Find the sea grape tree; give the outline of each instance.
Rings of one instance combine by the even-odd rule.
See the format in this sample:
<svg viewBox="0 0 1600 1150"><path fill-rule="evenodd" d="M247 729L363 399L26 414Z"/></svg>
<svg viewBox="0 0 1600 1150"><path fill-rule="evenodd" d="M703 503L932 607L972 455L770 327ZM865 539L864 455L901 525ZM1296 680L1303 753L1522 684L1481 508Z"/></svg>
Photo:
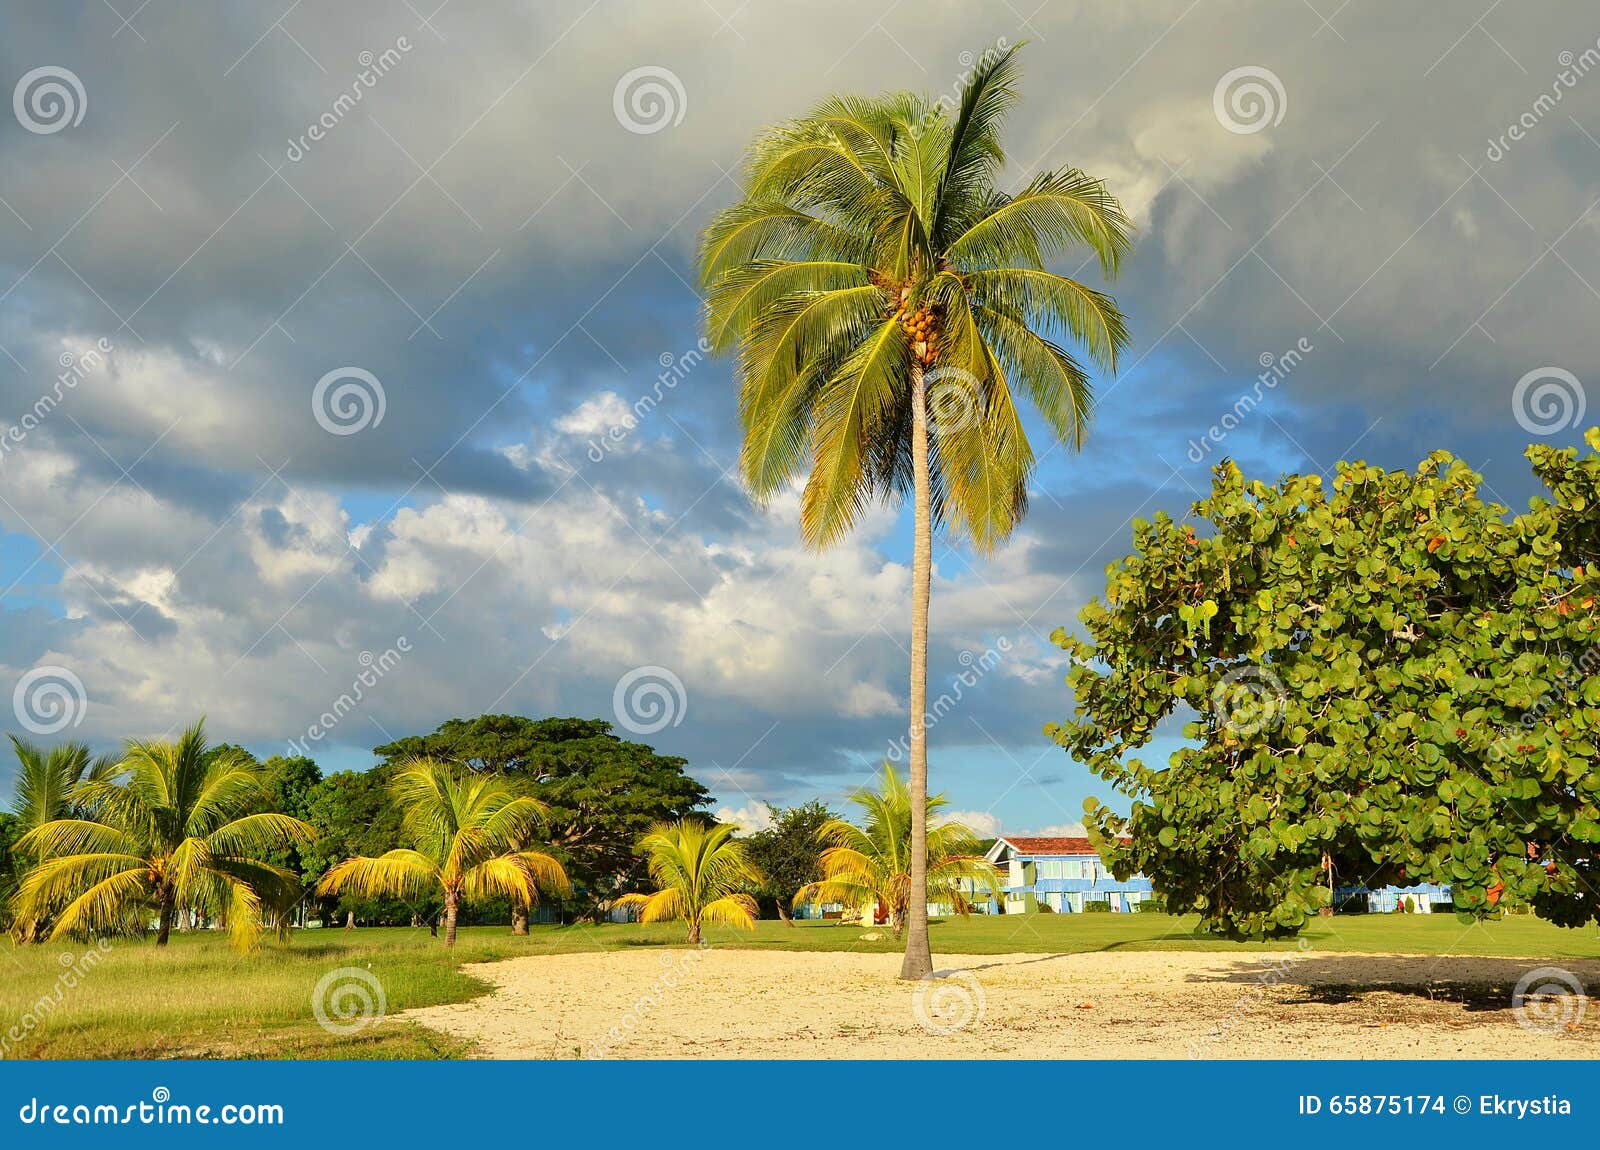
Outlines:
<svg viewBox="0 0 1600 1150"><path fill-rule="evenodd" d="M1316 475L1287 477L1275 485L1249 480L1228 460L1214 469L1211 495L1193 505L1191 522L1134 521L1134 553L1109 566L1106 592L1079 615L1088 636L1053 635L1073 659L1074 717L1045 729L1055 741L1133 800L1127 817L1086 799L1089 833L1115 873L1148 875L1174 912L1198 911L1210 928L1237 938L1293 934L1344 886L1429 883L1450 885L1458 913L1470 920L1516 904L1567 926L1589 922L1600 910L1600 779L1595 742L1600 726L1600 570L1600 430L1589 431L1589 452L1535 445L1525 453L1548 492L1518 516L1480 496L1481 477L1447 452L1433 452L1413 473L1341 462L1330 485ZM1171 720L1184 720L1185 744L1160 767L1131 756Z"/></svg>

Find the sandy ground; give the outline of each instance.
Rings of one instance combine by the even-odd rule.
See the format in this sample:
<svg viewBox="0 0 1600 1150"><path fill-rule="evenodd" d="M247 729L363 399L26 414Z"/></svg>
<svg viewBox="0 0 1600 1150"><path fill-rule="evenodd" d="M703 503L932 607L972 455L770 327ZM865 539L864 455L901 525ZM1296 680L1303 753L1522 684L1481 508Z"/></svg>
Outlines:
<svg viewBox="0 0 1600 1150"><path fill-rule="evenodd" d="M521 958L467 967L497 989L473 1002L406 1012L402 1017L474 1042L479 1056L499 1058L986 1058L996 1055L1041 1058L1594 1058L1600 1055L1600 1009L1581 996L1535 997L1523 1012L1512 1010L1512 989L1540 960L1301 953L1255 956L1185 952L941 957L943 979L926 985L897 983L898 955L730 950L621 951ZM1567 961L1561 965L1584 986L1600 985L1600 962Z"/></svg>

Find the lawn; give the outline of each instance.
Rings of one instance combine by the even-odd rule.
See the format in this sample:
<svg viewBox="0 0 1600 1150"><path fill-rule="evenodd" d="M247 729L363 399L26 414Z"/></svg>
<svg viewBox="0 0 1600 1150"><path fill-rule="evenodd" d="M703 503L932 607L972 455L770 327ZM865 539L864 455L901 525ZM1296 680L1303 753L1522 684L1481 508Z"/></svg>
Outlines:
<svg viewBox="0 0 1600 1150"><path fill-rule="evenodd" d="M422 929L305 930L286 945L269 940L253 955L237 956L217 934L178 934L165 952L146 941L120 941L70 989L62 987L63 959L86 949L57 944L13 948L0 943L0 1039L7 1039L7 1057L98 1058L178 1057L449 1058L467 1053L458 1042L395 1018L348 1036L327 1033L313 1018L310 997L320 978L340 966L368 970L383 984L389 1016L409 1008L468 1000L485 990L485 984L459 971L463 963L524 955L683 945L681 924L536 927L524 938L501 927L466 928L452 953ZM1600 940L1593 928L1566 930L1522 916L1465 927L1452 916L1355 916L1316 920L1296 942L1240 945L1196 933L1194 919L1134 914L997 916L935 922L933 948L942 954L1057 953L1128 950L1195 950L1258 953L1265 949L1369 952L1600 959ZM892 952L900 947L888 933L833 923L760 923L754 934L710 927L710 944L755 949Z"/></svg>

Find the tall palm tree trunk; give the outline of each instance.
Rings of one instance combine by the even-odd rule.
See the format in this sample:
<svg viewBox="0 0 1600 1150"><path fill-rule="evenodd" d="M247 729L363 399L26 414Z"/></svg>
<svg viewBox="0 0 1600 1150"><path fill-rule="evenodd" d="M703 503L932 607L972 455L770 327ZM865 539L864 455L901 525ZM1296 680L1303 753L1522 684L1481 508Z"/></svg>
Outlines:
<svg viewBox="0 0 1600 1150"><path fill-rule="evenodd" d="M511 916L511 927L513 935L527 936L529 932L530 911L527 905L520 903L514 903Z"/></svg>
<svg viewBox="0 0 1600 1150"><path fill-rule="evenodd" d="M689 917L688 943L692 945L698 945L701 941L701 918L697 915Z"/></svg>
<svg viewBox="0 0 1600 1150"><path fill-rule="evenodd" d="M926 853L927 760L925 723L927 646L931 579L931 513L926 392L923 366L918 358L911 368L912 442L915 500L910 688L910 749L911 831L910 888L906 915L907 943L900 978L914 980L928 977L934 971L928 937ZM920 357L925 345L916 345Z"/></svg>

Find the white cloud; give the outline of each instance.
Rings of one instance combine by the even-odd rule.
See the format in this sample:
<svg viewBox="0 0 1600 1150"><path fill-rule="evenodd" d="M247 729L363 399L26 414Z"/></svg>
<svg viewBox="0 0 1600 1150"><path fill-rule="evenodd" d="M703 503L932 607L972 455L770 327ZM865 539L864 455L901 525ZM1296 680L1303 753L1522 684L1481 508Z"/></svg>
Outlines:
<svg viewBox="0 0 1600 1150"><path fill-rule="evenodd" d="M1001 819L991 811L968 811L952 810L941 813L937 821L941 823L954 822L963 824L975 832L979 837L986 838L998 837L1001 833Z"/></svg>
<svg viewBox="0 0 1600 1150"><path fill-rule="evenodd" d="M743 834L749 834L768 829L773 825L774 818L772 806L758 800L752 800L745 805L738 808L723 806L715 809L715 817L719 822L735 824Z"/></svg>

